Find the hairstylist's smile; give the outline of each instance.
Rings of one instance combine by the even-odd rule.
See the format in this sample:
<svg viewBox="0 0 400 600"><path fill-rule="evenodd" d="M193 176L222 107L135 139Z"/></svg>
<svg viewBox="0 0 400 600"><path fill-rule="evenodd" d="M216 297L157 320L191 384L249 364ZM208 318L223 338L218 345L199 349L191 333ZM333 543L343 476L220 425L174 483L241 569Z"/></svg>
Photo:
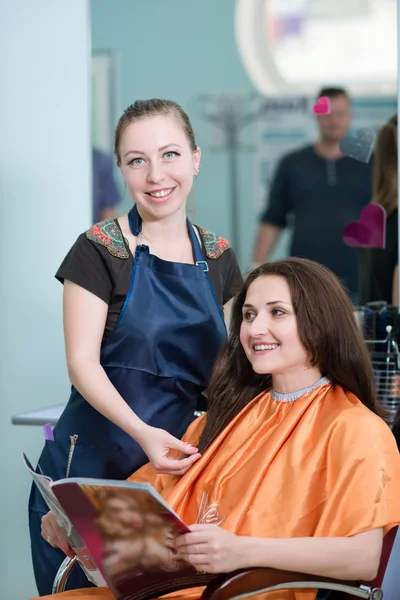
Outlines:
<svg viewBox="0 0 400 600"><path fill-rule="evenodd" d="M170 188L166 188L150 191L152 192L146 192L146 194L150 196L153 199L157 201L164 201L171 196L171 195L176 188L177 187L174 187Z"/></svg>

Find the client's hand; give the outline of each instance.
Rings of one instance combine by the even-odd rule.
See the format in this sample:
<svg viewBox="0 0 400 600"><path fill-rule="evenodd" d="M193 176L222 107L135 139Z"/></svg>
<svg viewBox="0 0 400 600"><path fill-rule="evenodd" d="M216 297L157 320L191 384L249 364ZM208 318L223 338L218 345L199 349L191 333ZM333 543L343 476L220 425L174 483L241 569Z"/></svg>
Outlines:
<svg viewBox="0 0 400 600"><path fill-rule="evenodd" d="M192 532L179 536L175 541L175 547L180 557L195 567L199 572L216 573L224 573L233 571L241 568L241 553L239 545L240 537L219 527L214 525L206 525L196 524L189 527Z"/></svg>
<svg viewBox="0 0 400 600"><path fill-rule="evenodd" d="M41 526L41 532L42 536L52 547L56 548L60 548L65 554L71 558L74 558L74 553L69 546L66 538L64 534L55 519L53 514L49 511L47 514L42 517Z"/></svg>
<svg viewBox="0 0 400 600"><path fill-rule="evenodd" d="M198 452L197 448L176 438L164 430L146 425L139 435L136 439L141 446L148 457L155 471L158 473L177 475L183 475L201 456ZM181 452L181 456L178 458L174 458L169 455L170 450L177 450ZM182 454L186 458L181 458Z"/></svg>

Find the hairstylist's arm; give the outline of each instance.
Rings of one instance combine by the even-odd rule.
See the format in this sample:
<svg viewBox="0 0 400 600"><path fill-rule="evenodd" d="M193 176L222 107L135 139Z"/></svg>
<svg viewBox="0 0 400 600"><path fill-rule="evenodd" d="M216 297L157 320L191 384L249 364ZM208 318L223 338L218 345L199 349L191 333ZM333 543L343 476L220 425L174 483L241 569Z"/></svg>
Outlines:
<svg viewBox="0 0 400 600"><path fill-rule="evenodd" d="M179 440L164 430L152 427L144 423L132 410L124 400L110 381L100 363L100 350L107 314L107 304L95 295L81 287L66 280L64 286L64 297L63 304L66 357L70 381L82 395L95 409L126 432L140 444L157 473L184 474L200 456L196 448ZM175 459L168 456L171 449L178 450L187 457Z"/></svg>
<svg viewBox="0 0 400 600"><path fill-rule="evenodd" d="M252 270L266 262L274 249L281 233L282 228L270 223L261 223L259 226L253 250L253 258L249 270Z"/></svg>

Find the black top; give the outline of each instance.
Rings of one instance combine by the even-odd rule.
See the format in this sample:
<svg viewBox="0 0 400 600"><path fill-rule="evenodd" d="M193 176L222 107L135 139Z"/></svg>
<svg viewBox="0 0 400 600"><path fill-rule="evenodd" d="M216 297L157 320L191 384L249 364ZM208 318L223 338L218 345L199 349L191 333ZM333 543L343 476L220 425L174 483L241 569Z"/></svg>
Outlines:
<svg viewBox="0 0 400 600"><path fill-rule="evenodd" d="M120 246L115 255L111 254L102 240L100 227L97 223L88 232L81 234L66 256L56 274L56 278L62 283L67 279L79 285L97 296L109 305L103 340L110 334L116 323L126 298L132 276L133 256L127 243L122 246L123 253ZM234 252L225 240L198 228L201 235L202 248L209 267L209 275L217 300L221 307L233 297L239 291L243 281L239 266ZM120 234L122 244L122 233L116 219L113 223L117 225L117 230ZM204 239L213 241L205 246Z"/></svg>
<svg viewBox="0 0 400 600"><path fill-rule="evenodd" d="M364 305L370 302L379 301L385 301L389 304L392 305L393 280L393 276L395 268L398 263L398 211L397 209L386 219L386 245L384 249L372 248L361 248L358 250L359 270L359 304Z"/></svg>
<svg viewBox="0 0 400 600"><path fill-rule="evenodd" d="M282 228L286 226L290 215L294 215L294 228L291 255L312 259L328 267L345 282L351 291L357 291L357 264L355 250L345 245L342 238L343 229L349 222L359 220L362 208L371 200L372 162L366 164L345 156L336 160L328 160L317 154L313 146L308 146L284 157L279 164L271 187L268 206L261 219L265 223L269 223Z"/></svg>

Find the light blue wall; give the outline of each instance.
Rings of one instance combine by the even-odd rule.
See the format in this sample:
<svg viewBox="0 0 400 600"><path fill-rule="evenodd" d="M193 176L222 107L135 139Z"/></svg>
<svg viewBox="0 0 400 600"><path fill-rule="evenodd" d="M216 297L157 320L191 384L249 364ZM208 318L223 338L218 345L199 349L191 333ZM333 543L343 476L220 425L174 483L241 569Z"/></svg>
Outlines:
<svg viewBox="0 0 400 600"><path fill-rule="evenodd" d="M228 158L226 152L213 153L209 151L207 130L198 110L194 105L194 97L200 93L243 93L255 91L245 71L235 45L234 32L234 0L149 0L138 2L131 0L91 0L92 50L116 50L118 54L118 103L120 112L137 98L164 97L172 99L180 103L190 116L203 152L201 174L195 185L191 203L195 210L192 220L226 237L230 237L230 206L228 171ZM239 168L241 208L240 215L243 251L241 258L242 266L247 265L256 221L252 182L254 170L251 155L242 153L239 160Z"/></svg>
<svg viewBox="0 0 400 600"><path fill-rule="evenodd" d="M33 463L37 461L44 439L41 427L16 426L11 424L12 415L63 402L68 397L69 385L65 364L62 325L62 286L54 279L54 274L72 242L90 224L91 204L91 170L89 106L89 10L86 0L69 0L57 2L53 0L1 0L0 5L0 78L2 89L0 97L0 209L2 228L0 239L0 267L1 279L0 302L0 483L1 490L0 531L0 600L26 600L36 595L31 563L27 507L31 478L22 463L21 452L25 452Z"/></svg>

